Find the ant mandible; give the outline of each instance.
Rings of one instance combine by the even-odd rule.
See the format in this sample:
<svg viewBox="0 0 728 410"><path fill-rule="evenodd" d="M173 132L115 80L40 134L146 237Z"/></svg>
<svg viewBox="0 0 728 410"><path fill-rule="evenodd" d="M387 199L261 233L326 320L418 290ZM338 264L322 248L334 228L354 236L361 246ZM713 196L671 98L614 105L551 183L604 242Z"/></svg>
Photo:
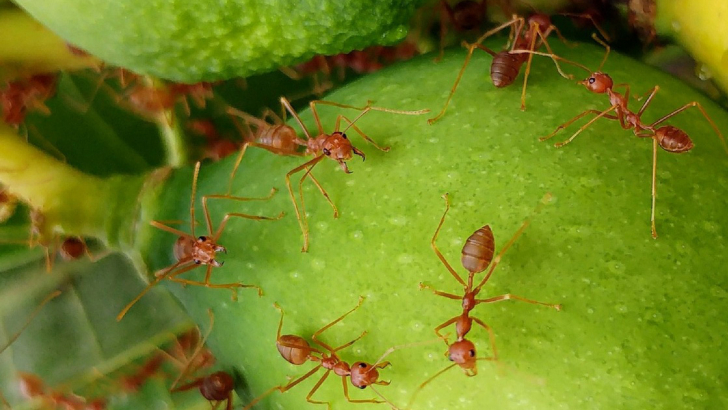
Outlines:
<svg viewBox="0 0 728 410"><path fill-rule="evenodd" d="M237 217L254 220L277 220L283 217L283 212L276 217L258 216L240 213L226 213L218 226L217 230L213 230L212 222L207 204L209 198L229 199L239 201L268 200L277 190L273 189L268 197L262 198L244 198L227 195L207 195L202 197L202 204L209 235L196 237L195 232L195 201L200 162L197 162L194 168L190 208L190 233L184 232L156 221L150 221L150 225L161 230L175 234L179 236L173 248L177 262L155 273L156 278L118 314L117 320L121 320L131 307L147 293L152 288L162 280L167 279L186 285L193 285L211 288L226 288L232 291L233 300L237 299L237 288L256 288L260 297L262 290L257 286L240 283L216 284L209 283L213 267L221 267L224 262L216 261L216 255L220 252L226 253L226 248L219 244L218 241L227 223L231 217ZM207 266L204 282L178 278L179 275L203 265Z"/></svg>
<svg viewBox="0 0 728 410"><path fill-rule="evenodd" d="M312 397L332 371L341 378L345 398L352 403L387 403L396 408L395 406L374 389L373 385L390 385L389 381L380 381L378 369L383 369L391 364L382 360L396 348L391 348L373 364L362 362L356 362L351 365L339 358L337 352L350 346L366 335L366 331L362 332L358 337L340 346L334 348L317 339L321 333L333 326L360 307L365 298L359 297L359 303L355 307L314 333L311 338L313 342L320 346L323 350L313 347L302 337L295 335L281 335L284 313L279 305L273 304L281 313L276 340L277 349L283 358L290 363L296 365L302 365L309 361L318 363L315 367L303 375L284 385L276 386L268 390L248 404L243 410L248 410L261 400L277 390L283 393L289 390L313 375L322 367L326 369L325 373L313 387L306 397L307 402L315 404L326 404L328 409L331 410L331 403L313 400ZM373 391L382 399L355 400L350 398L346 381L347 376L353 386L363 390L370 385Z"/></svg>
<svg viewBox="0 0 728 410"><path fill-rule="evenodd" d="M590 73L589 77L576 83L585 86L588 91L598 94L606 94L609 99L610 107L603 111L591 109L583 112L557 127L552 133L540 138L540 141L548 140L580 118L590 114L597 115L577 130L571 137L566 140L555 144L555 147L560 148L574 140L574 138L600 118L605 118L618 121L623 129L632 130L634 135L639 138L649 138L653 140L653 148L651 222L651 233L653 238L657 238L655 218L656 192L656 166L658 146L667 152L680 153L689 151L695 146L686 132L674 126L668 125L659 126L663 122L689 108L694 107L698 108L720 139L727 154L728 148L724 136L699 102L695 101L690 102L649 124L642 123L641 117L660 88L657 84L649 92L645 101L637 113L631 111L628 106L630 87L627 83L615 84L611 77L601 70L610 52L610 47L595 35L591 36L607 50L597 71L593 71L583 65L563 58L553 54L530 51L521 52L549 57L554 61L562 61L583 69ZM625 90L624 95L613 90L622 86Z"/></svg>
<svg viewBox="0 0 728 410"><path fill-rule="evenodd" d="M468 272L467 282L462 279L447 261L437 247L436 240L450 207L449 196L444 194L446 208L431 241L431 246L436 255L452 275L464 288L462 296L436 290L430 286L420 283L420 289L427 289L432 290L434 294L450 299L461 300L462 313L442 323L435 328L435 333L444 340L448 348L447 357L454 363L438 372L421 384L411 398L410 405L418 393L430 382L456 365L460 367L468 377L477 375L477 360L494 361L499 361L494 332L491 327L479 318L470 316L470 311L480 304L498 302L508 300L516 300L532 304L541 305L560 311L561 305L541 302L510 294L505 294L484 299L476 299L482 287L486 284L505 253L521 235L530 223L530 218L525 220L513 236L493 260L495 245L493 233L489 225L485 225L474 232L466 241L462 251L461 261L463 266ZM465 337L472 330L473 321L488 332L492 353L491 357L477 358L475 345ZM452 345L439 331L455 323L457 339ZM551 200L551 194L546 194L531 215L534 215L540 211L543 206ZM473 288L473 279L476 274L484 271L490 266L486 276Z"/></svg>
<svg viewBox="0 0 728 410"><path fill-rule="evenodd" d="M485 33L472 44L466 42L462 43L468 50L467 56L444 105L439 114L427 121L431 125L444 115L475 50L479 49L485 51L493 57L490 70L491 79L494 86L498 88L502 88L513 84L523 64L527 62L521 96L521 110L525 110L526 90L528 77L531 69L532 56L518 53L519 50L536 50L544 46L551 53L553 53L546 39L553 31L565 44L566 41L556 26L553 25L549 16L542 13L534 13L525 18L516 15L509 21ZM501 51L497 53L482 44L487 38L506 28L510 28L512 32L513 42L509 50ZM606 35L593 19L592 15L571 13L571 15L590 19L598 30L606 37ZM565 78L572 79L571 75L564 73L558 63L554 60L558 73Z"/></svg>

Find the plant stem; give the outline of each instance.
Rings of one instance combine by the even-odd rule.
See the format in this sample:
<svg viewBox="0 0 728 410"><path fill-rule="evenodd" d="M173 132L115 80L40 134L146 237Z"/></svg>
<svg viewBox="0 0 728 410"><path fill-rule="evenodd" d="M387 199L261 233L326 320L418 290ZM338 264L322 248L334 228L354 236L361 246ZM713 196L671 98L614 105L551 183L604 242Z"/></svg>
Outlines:
<svg viewBox="0 0 728 410"><path fill-rule="evenodd" d="M39 228L41 236L47 239L59 234L84 236L97 238L109 246L124 249L129 247L133 240L135 226L133 222L138 212L140 192L146 187L145 182L147 175L131 176L114 176L104 179L85 174L33 147L16 134L15 130L0 124L0 182L11 192L43 215L43 224Z"/></svg>
<svg viewBox="0 0 728 410"><path fill-rule="evenodd" d="M0 62L3 66L0 70L0 75L6 79L28 74L95 67L100 67L101 61L92 56L80 56L71 52L65 41L39 23L20 9L10 8L0 10L0 11L0 26L2 30L0 37Z"/></svg>

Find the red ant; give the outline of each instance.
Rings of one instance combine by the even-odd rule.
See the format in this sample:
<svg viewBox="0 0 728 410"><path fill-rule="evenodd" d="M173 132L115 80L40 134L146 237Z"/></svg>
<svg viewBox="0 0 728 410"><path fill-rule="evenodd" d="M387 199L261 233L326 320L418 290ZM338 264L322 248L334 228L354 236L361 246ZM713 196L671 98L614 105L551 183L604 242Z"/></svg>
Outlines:
<svg viewBox="0 0 728 410"><path fill-rule="evenodd" d="M24 122L26 114L30 110L36 110L46 115L50 115L50 109L45 105L45 101L50 98L55 94L56 90L57 74L37 74L24 79L8 82L5 87L0 93L0 104L2 108L3 121L9 125L17 128L20 124Z"/></svg>
<svg viewBox="0 0 728 410"><path fill-rule="evenodd" d="M526 53L546 56L555 61L559 60L576 66L585 70L590 73L589 77L576 83L584 86L590 91L597 94L606 94L609 99L610 107L603 111L590 109L585 111L559 126L550 134L539 139L543 141L551 138L577 120L589 114L597 114L594 118L581 127L567 140L554 144L558 149L571 142L575 137L600 118L605 118L618 121L623 129L632 131L637 138L649 138L653 140L651 227L652 238L657 238L655 219L656 187L656 165L658 146L667 152L678 153L690 151L694 146L692 141L686 132L674 126L668 125L657 127L670 118L691 107L697 107L718 136L727 152L728 148L724 137L716 125L699 102L695 101L690 102L649 124L645 124L640 120L642 115L659 89L657 85L652 88L642 106L637 113L630 110L628 106L630 87L625 83L615 85L608 74L600 72L610 52L610 47L597 37L593 36L596 41L606 48L606 53L597 71L593 71L578 63L565 59L554 54L543 53L532 51L521 51ZM624 95L613 90L618 87L625 87Z"/></svg>
<svg viewBox="0 0 728 410"><path fill-rule="evenodd" d="M186 128L194 133L204 137L206 140L203 157L214 161L218 161L238 151L239 147L237 143L221 136L213 122L205 119L190 120L186 125Z"/></svg>
<svg viewBox="0 0 728 410"><path fill-rule="evenodd" d="M14 215L17 205L18 199L5 188L0 185L0 223L4 223Z"/></svg>
<svg viewBox="0 0 728 410"><path fill-rule="evenodd" d="M295 209L297 218L304 236L303 252L308 251L308 226L303 196L302 185L305 179L310 177L319 190L334 210L334 218L338 218L338 210L328 194L313 175L312 171L316 164L327 157L337 162L345 173L351 173L345 161L351 159L353 155L357 155L365 159L365 154L351 144L345 132L351 127L367 141L383 152L389 152L389 147L383 148L378 145L354 124L369 111L381 111L395 114L412 115L418 115L429 112L429 110L409 111L403 111L371 106L371 101L364 107L358 107L320 100L311 101L309 105L314 117L317 126L318 134L313 136L285 97L281 97L280 102L294 118L304 132L306 139L294 138L287 127L281 127L271 130L271 144L267 149L274 151L271 147L277 144L287 144L291 141L306 148L305 155L314 155L314 158L288 172L285 177L288 190ZM334 132L330 134L325 133L316 109L316 104L330 105L335 107L356 109L362 111L353 121L342 115L337 115ZM289 179L292 175L305 169L306 171L299 181L299 191L301 202L300 210ZM345 129L340 131L340 124L343 119L350 125ZM256 144L243 144L243 149L237 161L238 165L247 146ZM287 149L278 151L290 156L292 152ZM231 182L234 177L235 168L231 176ZM266 130L262 124L260 129Z"/></svg>
<svg viewBox="0 0 728 410"><path fill-rule="evenodd" d="M514 15L511 20L485 33L472 44L462 43L468 50L467 56L443 107L438 115L427 120L429 124L433 124L443 116L476 49L483 50L493 57L490 70L491 79L494 86L498 88L502 88L513 84L520 71L521 67L526 63L521 99L521 110L525 110L526 90L528 77L531 69L532 56L518 53L518 50L536 50L544 46L553 54L546 39L553 31L565 44L566 42L557 27L553 25L549 16L542 13L533 13L527 19ZM497 53L482 44L484 40L506 28L512 29L513 42L509 50L501 51ZM571 75L565 74L561 69L558 62L554 61L559 74L565 78L572 79ZM582 16L592 20L599 31L603 32L590 15Z"/></svg>
<svg viewBox="0 0 728 410"><path fill-rule="evenodd" d="M493 260L495 241L490 225L485 225L474 232L466 241L463 247L461 261L464 268L469 271L467 282L458 275L436 246L436 240L450 207L448 195L444 194L446 208L431 241L431 246L436 255L452 275L464 287L463 296L439 291L420 282L420 289L430 289L437 295L456 300L461 300L462 308L462 313L444 322L435 328L435 333L444 340L448 347L447 357L453 364L436 373L420 385L411 399L410 404L414 401L417 394L430 382L454 366L459 366L468 377L477 375L477 360L498 361L498 352L495 342L495 336L491 327L480 319L470 316L470 311L480 304L497 302L509 300L516 300L532 304L543 305L561 311L561 305L545 303L510 294L505 294L485 299L476 299L482 287L486 284L505 253L520 236L530 223L529 219L525 220L521 226ZM493 357L477 358L475 345L465 337L471 330L474 321L488 332ZM454 323L456 327L457 341L449 345L446 337L439 332ZM485 271L489 267L488 272L482 280L473 288L473 281L475 274ZM548 193L533 212L535 215L552 197Z"/></svg>
<svg viewBox="0 0 728 410"><path fill-rule="evenodd" d="M313 347L302 337L295 335L281 335L284 313L279 305L273 304L281 313L276 340L277 349L283 358L290 363L296 365L301 365L309 361L318 363L314 368L289 383L271 388L248 404L243 410L248 410L261 400L277 390L283 393L289 390L313 375L321 368L325 368L326 372L314 386L306 397L307 402L315 404L326 404L328 409L331 410L331 403L313 400L312 397L332 371L341 378L345 398L352 403L387 403L396 408L395 406L374 389L373 385L390 385L389 381L379 381L379 374L378 369L383 369L391 364L381 360L397 348L391 348L373 364L362 362L356 362L351 365L339 358L337 352L353 344L366 335L366 331L362 332L360 336L340 346L333 348L327 344L317 339L320 334L336 324L360 307L364 299L360 296L358 305L314 333L311 339L324 350ZM372 390L384 401L374 399L362 400L350 399L346 380L348 376L353 386L362 389L372 385Z"/></svg>
<svg viewBox="0 0 728 410"><path fill-rule="evenodd" d="M237 300L237 288L256 288L260 297L262 290L257 286L240 283L216 284L210 283L212 269L223 265L223 262L217 261L215 256L220 252L226 253L226 248L217 243L230 217L237 217L254 220L277 220L283 217L283 213L275 217L257 216L239 213L226 213L215 232L207 206L207 199L212 198L230 199L238 201L269 200L275 192L275 188L267 198L244 198L227 195L207 195L202 197L202 205L208 230L208 236L195 237L195 208L194 204L200 167L200 162L197 162L194 169L190 209L190 234L163 224L157 221L150 221L150 225L162 230L179 236L173 248L174 254L177 262L155 273L156 278L117 315L117 320L121 320L130 308L152 288L162 280L166 279L186 285L193 285L211 288L226 288L231 290L233 300ZM179 275L197 268L202 265L207 266L204 282L178 278Z"/></svg>
<svg viewBox="0 0 728 410"><path fill-rule="evenodd" d="M47 407L58 408L69 410L103 410L107 408L106 398L97 398L90 401L83 397L73 393L64 393L56 391L48 391L42 379L33 374L19 372L20 382L20 388L22 395L28 399L39 398L43 400Z"/></svg>
<svg viewBox="0 0 728 410"><path fill-rule="evenodd" d="M192 354L182 368L179 375L172 385L170 392L188 391L194 388L198 388L202 396L213 404L213 409L217 408L221 403L226 402L226 410L231 410L233 403L233 392L235 385L233 377L224 371L219 371L206 376L196 378L192 381L176 388L178 382L189 374L193 374L209 364L209 356L207 353L203 354L205 343L211 332L214 325L214 316L211 310L208 308L208 315L210 319L210 325L204 337L197 344Z"/></svg>
<svg viewBox="0 0 728 410"><path fill-rule="evenodd" d="M439 4L440 12L440 51L438 57L434 60L438 61L441 60L444 54L445 40L447 33L447 27L446 20L449 20L455 30L459 32L466 32L475 30L482 26L487 16L487 0L476 1L470 0L465 0L457 2L453 7L445 0L440 0Z"/></svg>
<svg viewBox="0 0 728 410"><path fill-rule="evenodd" d="M29 316L25 322L17 332L12 335L2 347L0 347L0 355L13 344L20 336L25 329L29 326L32 321L40 312L46 304L60 295L61 291L56 290L47 295L33 311ZM0 391L0 401L6 408L12 408L4 396Z"/></svg>

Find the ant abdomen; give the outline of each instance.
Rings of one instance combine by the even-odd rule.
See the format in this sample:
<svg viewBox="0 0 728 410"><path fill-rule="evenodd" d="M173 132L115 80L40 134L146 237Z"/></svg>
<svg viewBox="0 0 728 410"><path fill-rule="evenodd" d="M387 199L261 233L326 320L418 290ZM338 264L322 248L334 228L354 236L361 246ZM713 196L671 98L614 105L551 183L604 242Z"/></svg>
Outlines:
<svg viewBox="0 0 728 410"><path fill-rule="evenodd" d="M463 247L461 261L463 266L467 271L476 273L485 270L490 264L493 258L495 245L493 233L490 227L486 225L474 232L466 241Z"/></svg>
<svg viewBox="0 0 728 410"><path fill-rule="evenodd" d="M502 51L494 55L492 62L490 72L492 82L495 87L500 88L506 87L512 84L515 80L519 73L520 69L526 58L524 58L525 54L514 54L507 51Z"/></svg>
<svg viewBox="0 0 728 410"><path fill-rule="evenodd" d="M678 153L686 152L690 150L694 147L693 143L689 136L682 130L674 126L666 125L655 130L655 136L661 148L669 152Z"/></svg>
<svg viewBox="0 0 728 410"><path fill-rule="evenodd" d="M201 395L206 399L210 401L222 401L227 399L234 387L234 380L227 372L219 371L209 376L205 377L199 388Z"/></svg>
<svg viewBox="0 0 728 410"><path fill-rule="evenodd" d="M311 351L311 347L307 341L301 337L294 335L283 335L278 339L276 344L279 352L284 359L294 365L300 365L309 360L309 355Z"/></svg>

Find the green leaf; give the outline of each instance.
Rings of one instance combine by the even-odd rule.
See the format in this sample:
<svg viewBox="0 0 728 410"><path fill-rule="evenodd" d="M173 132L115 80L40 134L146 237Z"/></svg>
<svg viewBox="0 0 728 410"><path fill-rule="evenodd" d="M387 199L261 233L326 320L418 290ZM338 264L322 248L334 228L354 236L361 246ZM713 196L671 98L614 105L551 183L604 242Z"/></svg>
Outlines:
<svg viewBox="0 0 728 410"><path fill-rule="evenodd" d="M115 253L95 263L85 260L55 264L53 275L46 274L44 263L32 264L16 270L3 272L0 285L0 339L4 345L11 335L20 330L40 301L53 289L60 289L63 293L43 307L15 342L0 357L0 390L12 404L22 401L18 387L17 371L38 374L49 388L65 387L75 390L92 381L99 383L98 378L122 367L139 357L155 350L156 346L175 337L175 333L190 327L187 317L170 295L161 289L154 290L154 296L140 302L136 313L131 314L121 323L116 323L115 316L127 301L139 292L142 286L129 261L121 255Z"/></svg>

